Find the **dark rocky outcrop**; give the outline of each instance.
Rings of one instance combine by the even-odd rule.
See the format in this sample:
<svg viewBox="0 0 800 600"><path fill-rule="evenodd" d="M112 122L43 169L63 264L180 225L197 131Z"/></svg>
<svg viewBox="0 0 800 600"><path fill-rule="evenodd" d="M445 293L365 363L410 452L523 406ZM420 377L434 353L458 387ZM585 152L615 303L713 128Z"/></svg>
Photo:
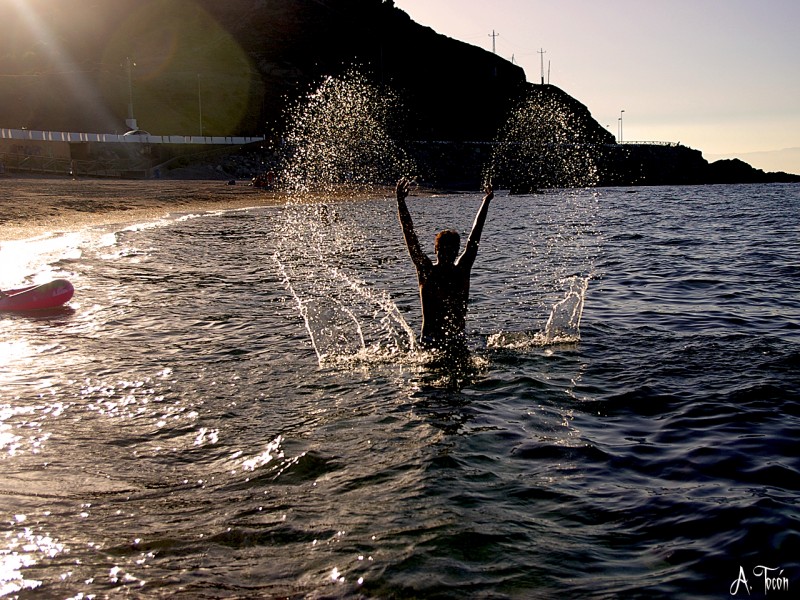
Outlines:
<svg viewBox="0 0 800 600"><path fill-rule="evenodd" d="M724 159L710 163L704 183L791 183L800 181L800 176L781 172L767 172L755 168L739 159Z"/></svg>
<svg viewBox="0 0 800 600"><path fill-rule="evenodd" d="M717 161L710 163L703 157L701 151L678 144L615 144L604 148L600 158L600 185L679 185L800 182L800 176L781 172L769 173L757 169L738 159Z"/></svg>
<svg viewBox="0 0 800 600"><path fill-rule="evenodd" d="M700 151L680 145L670 144L612 144L602 148L599 155L599 185L686 185L706 183L709 164L703 157Z"/></svg>

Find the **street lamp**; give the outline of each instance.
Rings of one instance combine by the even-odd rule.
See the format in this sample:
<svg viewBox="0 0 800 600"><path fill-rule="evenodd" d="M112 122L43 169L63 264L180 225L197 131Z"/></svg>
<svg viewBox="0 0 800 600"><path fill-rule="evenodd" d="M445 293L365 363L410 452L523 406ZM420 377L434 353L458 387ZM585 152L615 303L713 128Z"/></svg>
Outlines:
<svg viewBox="0 0 800 600"><path fill-rule="evenodd" d="M624 109L620 111L620 116L618 120L619 122L619 141L622 142L623 140L623 114L625 111Z"/></svg>
<svg viewBox="0 0 800 600"><path fill-rule="evenodd" d="M198 94L199 121L200 132L200 136L203 137L204 135L203 124L202 105L201 82L201 77L199 73L197 74Z"/></svg>
<svg viewBox="0 0 800 600"><path fill-rule="evenodd" d="M128 118L125 122L132 131L138 129L137 121L134 116L133 99L132 70L136 65L131 59L130 57L127 57L126 62L129 98L128 111Z"/></svg>

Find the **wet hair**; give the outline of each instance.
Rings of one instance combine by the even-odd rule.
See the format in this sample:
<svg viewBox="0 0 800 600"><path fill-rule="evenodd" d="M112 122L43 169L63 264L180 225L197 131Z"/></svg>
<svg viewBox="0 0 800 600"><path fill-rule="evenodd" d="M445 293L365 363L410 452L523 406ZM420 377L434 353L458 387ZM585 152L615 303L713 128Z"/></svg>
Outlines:
<svg viewBox="0 0 800 600"><path fill-rule="evenodd" d="M434 249L437 255L438 256L444 259L450 259L451 262L455 261L457 255L460 247L460 236L458 232L452 229L448 229L440 232L436 235Z"/></svg>

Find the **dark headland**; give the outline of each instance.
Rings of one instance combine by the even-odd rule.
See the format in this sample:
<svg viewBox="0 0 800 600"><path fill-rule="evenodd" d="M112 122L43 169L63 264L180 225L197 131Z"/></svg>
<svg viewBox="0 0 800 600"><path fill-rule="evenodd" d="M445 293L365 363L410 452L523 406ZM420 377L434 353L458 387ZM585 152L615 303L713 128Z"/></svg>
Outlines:
<svg viewBox="0 0 800 600"><path fill-rule="evenodd" d="M0 4L0 14L8 34L0 37L0 71L6 76L0 91L0 127L55 131L124 132L131 90L140 126L157 135L208 135L267 136L265 147L244 149L241 155L216 161L219 177L248 177L252 156L262 150L272 156L286 127L286 107L309 93L323 77L340 75L354 68L376 83L391 89L403 101L402 135L428 183L445 187L476 187L499 131L521 99L534 97L568 115L569 146L590 154L598 185L650 185L777 182L799 182L800 176L783 173L767 173L738 160L705 161L700 150L676 144L617 144L612 134L594 119L586 106L556 86L528 83L523 69L486 50L444 36L412 20L390 0L180 0L168 2L142 2L138 0L26 0L52 38L47 45L27 34L14 3ZM135 61L129 88L125 62L132 56ZM73 72L71 83L64 76Z"/></svg>

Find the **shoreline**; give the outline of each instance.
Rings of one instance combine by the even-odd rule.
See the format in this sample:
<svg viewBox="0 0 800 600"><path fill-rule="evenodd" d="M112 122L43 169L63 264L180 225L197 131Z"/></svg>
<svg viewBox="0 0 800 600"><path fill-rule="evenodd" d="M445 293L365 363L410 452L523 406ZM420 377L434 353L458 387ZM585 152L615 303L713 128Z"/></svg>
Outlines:
<svg viewBox="0 0 800 600"><path fill-rule="evenodd" d="M216 180L147 180L141 181L119 180L29 178L6 178L0 179L0 242L15 241L36 237L57 231L71 231L86 227L150 221L175 212L208 212L282 205L291 202L310 203L383 198L395 193L389 186L376 186L367 190L342 189L331 193L316 192L294 197L284 192L262 190L242 183L232 185Z"/></svg>

